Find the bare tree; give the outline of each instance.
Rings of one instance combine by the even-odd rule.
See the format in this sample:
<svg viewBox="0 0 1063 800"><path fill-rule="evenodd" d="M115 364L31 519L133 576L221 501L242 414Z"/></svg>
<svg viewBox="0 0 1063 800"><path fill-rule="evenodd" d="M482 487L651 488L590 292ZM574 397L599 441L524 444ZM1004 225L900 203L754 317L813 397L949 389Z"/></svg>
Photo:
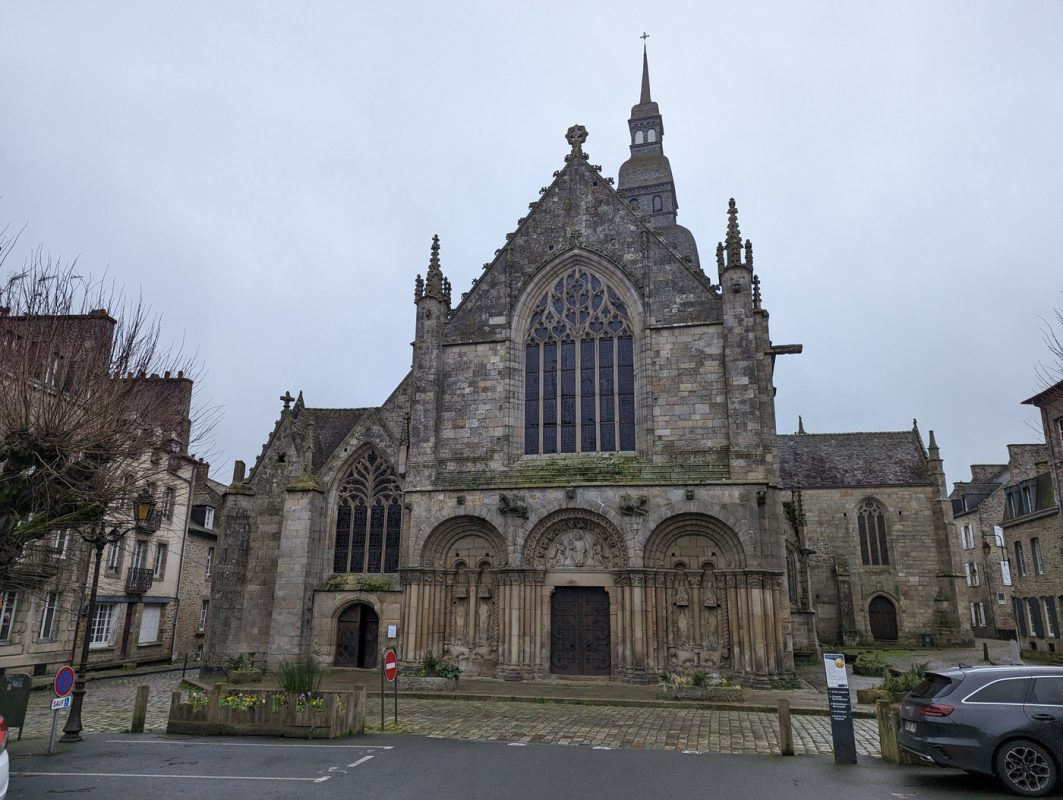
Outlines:
<svg viewBox="0 0 1063 800"><path fill-rule="evenodd" d="M191 430L190 412L192 360L161 345L159 323L139 297L129 298L115 284L81 275L76 262L64 264L38 248L30 252L23 265L0 285L0 586L17 585L18 567L36 549L27 545L60 530L122 517L127 520L134 487L144 486L152 465L163 464L170 455L188 452ZM19 236L0 229L0 266L4 265Z"/></svg>
<svg viewBox="0 0 1063 800"><path fill-rule="evenodd" d="M1049 362L1041 361L1037 369L1037 375L1045 388L1052 386L1063 380L1063 307L1056 307L1055 312L1055 318L1051 320L1042 319L1043 340L1049 352Z"/></svg>

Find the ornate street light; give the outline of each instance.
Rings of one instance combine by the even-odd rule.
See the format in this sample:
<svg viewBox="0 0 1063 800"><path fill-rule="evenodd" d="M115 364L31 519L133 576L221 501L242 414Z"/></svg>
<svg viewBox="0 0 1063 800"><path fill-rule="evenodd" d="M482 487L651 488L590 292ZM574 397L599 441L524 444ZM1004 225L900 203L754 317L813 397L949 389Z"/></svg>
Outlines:
<svg viewBox="0 0 1063 800"><path fill-rule="evenodd" d="M60 742L81 742L82 723L81 718L92 629L95 620L98 588L103 553L106 546L120 541L133 529L145 529L151 533L151 528L147 525L155 514L156 502L146 486L135 499L133 505L134 526L126 528L111 527L109 530L103 518L87 531L79 529L78 532L82 539L92 545L95 551L94 569L80 660L68 718Z"/></svg>
<svg viewBox="0 0 1063 800"><path fill-rule="evenodd" d="M986 537L983 534L983 541L981 549L983 554L983 562L986 579L987 601L993 633L993 638L999 638L999 631L997 627L995 605L995 598L993 593L991 577L991 571L988 563L988 559L992 552L993 548Z"/></svg>

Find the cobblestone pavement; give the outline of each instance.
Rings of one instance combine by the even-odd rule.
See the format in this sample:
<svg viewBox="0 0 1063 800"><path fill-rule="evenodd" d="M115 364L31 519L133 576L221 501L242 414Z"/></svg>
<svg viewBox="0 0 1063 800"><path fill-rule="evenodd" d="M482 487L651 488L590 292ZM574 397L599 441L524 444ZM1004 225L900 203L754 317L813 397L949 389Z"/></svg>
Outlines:
<svg viewBox="0 0 1063 800"><path fill-rule="evenodd" d="M92 680L87 683L82 718L84 732L92 733L124 731L130 727L135 696L137 687L143 685L150 686L145 730L164 732L172 693L180 686L180 670L158 673ZM23 733L24 737L49 736L53 713L49 705L54 696L52 690L44 689L31 692ZM67 717L67 711L60 710L57 728L61 731ZM187 675L194 678L197 673L190 670Z"/></svg>
<svg viewBox="0 0 1063 800"><path fill-rule="evenodd" d="M779 753L777 716L769 713L671 708L622 707L540 703L414 699L400 700L399 728L417 734L469 740L526 742L728 753ZM807 754L832 753L830 721L826 716L795 715L792 719L795 752ZM859 755L879 755L877 727L874 719L855 719L857 751ZM369 701L369 725L379 725L379 701L374 698ZM386 707L386 722L391 723L393 709L389 697Z"/></svg>

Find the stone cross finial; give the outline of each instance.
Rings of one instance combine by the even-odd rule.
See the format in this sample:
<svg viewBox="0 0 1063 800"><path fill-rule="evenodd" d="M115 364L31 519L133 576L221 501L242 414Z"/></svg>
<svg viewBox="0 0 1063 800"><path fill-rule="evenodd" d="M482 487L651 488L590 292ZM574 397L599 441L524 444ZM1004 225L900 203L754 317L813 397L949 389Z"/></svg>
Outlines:
<svg viewBox="0 0 1063 800"><path fill-rule="evenodd" d="M575 155L584 156L582 146L588 138L588 133L585 127L579 124L575 124L569 128L566 134L566 139L572 147L572 153Z"/></svg>
<svg viewBox="0 0 1063 800"><path fill-rule="evenodd" d="M644 31L642 35L638 38L640 38L644 41L644 45L645 45L645 41L650 35Z"/></svg>
<svg viewBox="0 0 1063 800"><path fill-rule="evenodd" d="M291 403L296 399L289 393L291 392L286 390L285 394L279 398L284 404L283 411L289 411Z"/></svg>

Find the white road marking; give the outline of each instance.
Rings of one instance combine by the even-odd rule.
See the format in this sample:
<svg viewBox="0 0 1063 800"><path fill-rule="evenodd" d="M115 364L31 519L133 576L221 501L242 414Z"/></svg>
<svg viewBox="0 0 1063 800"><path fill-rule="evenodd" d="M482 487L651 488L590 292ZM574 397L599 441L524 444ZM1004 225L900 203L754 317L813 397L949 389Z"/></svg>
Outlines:
<svg viewBox="0 0 1063 800"><path fill-rule="evenodd" d="M322 783L330 779L331 775L326 775L313 780L315 781L312 782L318 783Z"/></svg>
<svg viewBox="0 0 1063 800"><path fill-rule="evenodd" d="M373 755L367 755L356 761L346 766L351 767L356 767L361 764L366 762L374 757Z"/></svg>
<svg viewBox="0 0 1063 800"><path fill-rule="evenodd" d="M523 747L527 746L527 742L521 742L517 741L519 742L512 742L508 743L508 746L517 747Z"/></svg>
<svg viewBox="0 0 1063 800"><path fill-rule="evenodd" d="M348 745L308 744L297 744L225 742L190 741L166 739L124 739L120 740L106 740L107 743L132 744L169 744L187 746L194 746L198 745L214 747L221 746L249 747L312 748L357 749L372 749L391 750L394 746Z"/></svg>
<svg viewBox="0 0 1063 800"><path fill-rule="evenodd" d="M612 748L608 746L598 745L599 746L595 746L591 749L598 750L606 750L604 751L612 750Z"/></svg>
<svg viewBox="0 0 1063 800"><path fill-rule="evenodd" d="M25 776L102 777L144 778L161 779L192 779L215 780L248 780L271 781L307 782L321 782L329 777L319 778L251 776L216 775L151 774L126 773L56 772L31 772L12 772L12 775Z"/></svg>

